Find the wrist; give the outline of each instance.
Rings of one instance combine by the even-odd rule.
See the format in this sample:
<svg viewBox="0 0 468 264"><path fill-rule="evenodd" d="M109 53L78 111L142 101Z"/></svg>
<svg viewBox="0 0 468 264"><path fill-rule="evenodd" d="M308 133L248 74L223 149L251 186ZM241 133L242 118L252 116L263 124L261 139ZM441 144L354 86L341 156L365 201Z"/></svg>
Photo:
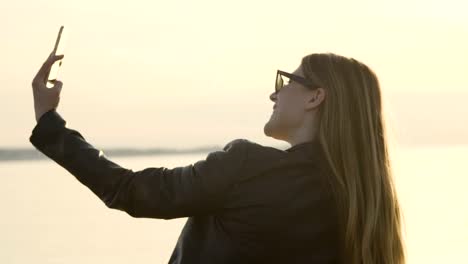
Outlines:
<svg viewBox="0 0 468 264"><path fill-rule="evenodd" d="M39 123L39 122L44 115L50 111L52 111L56 109L54 108L50 109L49 109L36 112L36 122Z"/></svg>

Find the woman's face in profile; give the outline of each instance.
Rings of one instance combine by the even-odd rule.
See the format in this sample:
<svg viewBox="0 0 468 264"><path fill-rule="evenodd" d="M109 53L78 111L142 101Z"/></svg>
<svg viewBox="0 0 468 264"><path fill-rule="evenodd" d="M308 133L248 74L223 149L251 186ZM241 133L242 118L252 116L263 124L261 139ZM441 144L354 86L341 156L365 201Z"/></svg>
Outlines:
<svg viewBox="0 0 468 264"><path fill-rule="evenodd" d="M303 125L304 119L306 113L305 108L305 104L311 91L306 87L301 84L283 76L284 83L284 87L279 90L277 94L273 92L270 96L270 100L274 101L274 109L269 120L264 127L264 132L267 136L282 140L287 140L294 136L295 132ZM292 74L304 77L304 74L300 65Z"/></svg>

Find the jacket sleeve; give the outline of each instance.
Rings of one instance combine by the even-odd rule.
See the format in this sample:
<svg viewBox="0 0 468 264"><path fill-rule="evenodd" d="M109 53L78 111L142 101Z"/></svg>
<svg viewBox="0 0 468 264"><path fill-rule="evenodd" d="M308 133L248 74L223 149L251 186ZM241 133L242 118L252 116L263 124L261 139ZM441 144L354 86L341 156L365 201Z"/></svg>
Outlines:
<svg viewBox="0 0 468 264"><path fill-rule="evenodd" d="M124 211L134 217L159 218L168 219L213 213L217 210L221 209L230 187L235 183L237 176L241 173L247 152L246 139L236 139L231 141L221 150L209 153L206 158L189 165L172 168L160 167L150 167L137 171L124 168L108 159L102 151L94 147L77 131L66 127L66 121L53 109L41 116L33 130L29 140L38 150L57 163L73 175L103 201L107 207Z"/></svg>

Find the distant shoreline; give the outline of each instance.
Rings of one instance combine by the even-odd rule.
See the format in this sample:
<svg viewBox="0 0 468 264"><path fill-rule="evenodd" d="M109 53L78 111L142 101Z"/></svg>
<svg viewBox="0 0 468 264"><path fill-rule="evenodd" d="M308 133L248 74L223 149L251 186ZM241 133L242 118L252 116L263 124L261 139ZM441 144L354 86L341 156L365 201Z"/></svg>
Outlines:
<svg viewBox="0 0 468 264"><path fill-rule="evenodd" d="M222 150L223 146L211 146L182 149L168 148L131 148L127 147L115 148L101 148L94 146L96 148L103 151L106 156L121 157L143 156L156 155L173 155L184 154L207 153ZM44 160L49 158L35 148L0 148L0 162L7 161L36 160ZM415 142L414 144L408 144L400 143L400 146L406 148L416 148L427 147L431 148L438 147L468 147L468 144L460 143L455 144L445 143L422 144ZM277 146L270 146L279 149L284 149L288 147L279 145Z"/></svg>
<svg viewBox="0 0 468 264"><path fill-rule="evenodd" d="M208 153L213 151L222 150L222 147L218 147L202 147L190 149L179 149L157 148L144 149L136 148L108 148L110 149L96 148L103 151L106 156L111 156L115 157L120 156L136 156L159 155L169 155L201 153ZM37 149L25 148L0 148L0 162L5 161L30 160L39 160L50 159Z"/></svg>

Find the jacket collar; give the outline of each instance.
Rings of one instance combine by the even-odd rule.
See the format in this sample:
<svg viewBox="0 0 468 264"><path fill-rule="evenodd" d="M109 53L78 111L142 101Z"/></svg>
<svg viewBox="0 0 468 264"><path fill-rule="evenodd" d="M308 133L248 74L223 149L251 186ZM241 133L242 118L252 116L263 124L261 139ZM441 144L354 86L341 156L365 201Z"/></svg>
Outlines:
<svg viewBox="0 0 468 264"><path fill-rule="evenodd" d="M313 139L315 140L303 142L290 147L284 151L291 152L301 150L318 150L319 147L320 149L320 145L318 141L318 140Z"/></svg>
<svg viewBox="0 0 468 264"><path fill-rule="evenodd" d="M325 155L323 151L323 149L320 143L320 142L316 139L312 141L303 142L290 147L290 148L286 149L285 152L298 154L303 157L307 157L309 159L315 160L319 162L320 163L324 163L326 162Z"/></svg>

